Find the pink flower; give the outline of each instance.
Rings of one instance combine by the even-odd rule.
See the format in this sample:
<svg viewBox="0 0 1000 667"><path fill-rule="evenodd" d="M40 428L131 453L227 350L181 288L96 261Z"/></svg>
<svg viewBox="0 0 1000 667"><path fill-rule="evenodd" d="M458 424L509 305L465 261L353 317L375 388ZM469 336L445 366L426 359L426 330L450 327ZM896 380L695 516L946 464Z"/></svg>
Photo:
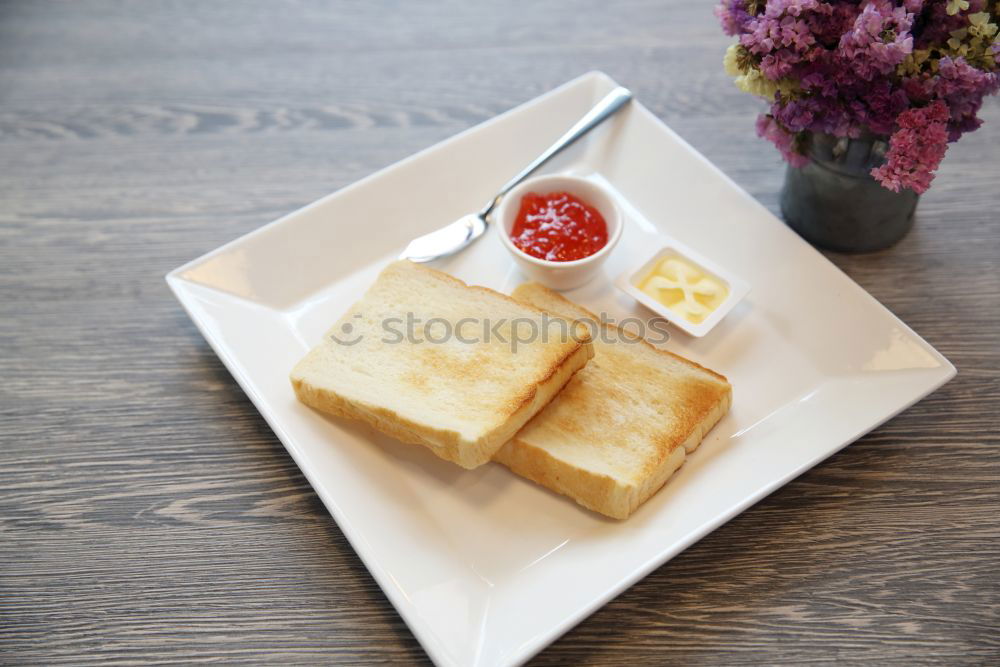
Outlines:
<svg viewBox="0 0 1000 667"><path fill-rule="evenodd" d="M761 114L758 118L756 124L756 129L758 136L769 140L776 146L788 163L795 167L802 167L809 163L809 158L794 149L795 136L786 129L770 115Z"/></svg>
<svg viewBox="0 0 1000 667"><path fill-rule="evenodd" d="M939 100L926 107L909 109L901 113L897 119L898 130L891 135L886 164L872 170L872 176L888 189L898 192L904 187L922 195L929 187L936 171L947 150L948 132L947 124L950 118L950 111L945 103Z"/></svg>

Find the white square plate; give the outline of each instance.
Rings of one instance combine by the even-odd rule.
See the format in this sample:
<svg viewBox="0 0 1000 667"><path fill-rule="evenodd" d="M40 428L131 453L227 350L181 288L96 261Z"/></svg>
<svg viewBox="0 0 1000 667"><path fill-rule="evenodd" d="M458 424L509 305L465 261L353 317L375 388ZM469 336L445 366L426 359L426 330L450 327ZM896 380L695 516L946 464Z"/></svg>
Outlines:
<svg viewBox="0 0 1000 667"><path fill-rule="evenodd" d="M639 104L634 104L553 163L548 170L591 175L616 191L627 218L623 238L604 268L605 277L567 295L595 311L646 317L650 314L613 286L611 278L644 259L661 230L750 282L753 291L706 337L697 339L678 332L666 347L727 375L734 386L734 406L667 486L626 522L607 520L491 464L469 472L359 425L323 416L297 403L288 380L289 369L360 294L407 241L479 208L500 186L615 85L605 74L590 73L511 111L407 159L220 248L168 274L167 281L196 324L285 445L383 590L435 662L444 665L509 665L526 660L615 595L736 514L945 383L956 372L950 363ZM469 282L509 291L522 279L492 228L485 238L439 267Z"/></svg>

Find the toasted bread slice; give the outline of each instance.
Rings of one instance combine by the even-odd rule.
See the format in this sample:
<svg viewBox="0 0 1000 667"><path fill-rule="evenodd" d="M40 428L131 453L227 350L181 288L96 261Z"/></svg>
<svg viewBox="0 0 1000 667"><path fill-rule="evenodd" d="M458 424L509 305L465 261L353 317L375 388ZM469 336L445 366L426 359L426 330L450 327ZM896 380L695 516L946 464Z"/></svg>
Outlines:
<svg viewBox="0 0 1000 667"><path fill-rule="evenodd" d="M556 398L493 457L517 473L602 514L624 520L659 489L730 407L732 390L726 378L683 358L660 349L612 325L600 325L596 316L537 283L520 285L512 294L516 299L569 319L594 322L595 358L569 382Z"/></svg>
<svg viewBox="0 0 1000 667"><path fill-rule="evenodd" d="M291 382L300 401L329 414L365 421L377 429L404 442L425 445L439 456L469 469L485 463L594 356L588 329L582 325L565 336L554 325L563 322L490 289L469 286L452 276L406 261L397 261L386 267L369 290L291 371ZM540 336L543 325L552 328L551 336Z"/></svg>

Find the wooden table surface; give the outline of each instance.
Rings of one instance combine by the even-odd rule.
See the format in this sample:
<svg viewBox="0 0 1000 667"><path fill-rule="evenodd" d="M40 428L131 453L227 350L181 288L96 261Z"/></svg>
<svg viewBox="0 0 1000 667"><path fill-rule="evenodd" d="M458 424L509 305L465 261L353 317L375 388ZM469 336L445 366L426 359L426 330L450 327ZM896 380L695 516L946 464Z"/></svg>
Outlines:
<svg viewBox="0 0 1000 667"><path fill-rule="evenodd" d="M422 649L383 596L289 456L166 289L162 276L169 270L314 199L592 69L602 69L633 89L647 106L773 211L783 175L778 154L752 132L760 103L736 90L721 69L724 38L706 1L660 0L533 2L177 2L0 2L0 613L0 664L169 662L426 662ZM920 205L916 229L896 248L870 256L830 256L833 261L955 363L960 373L950 384L719 529L600 610L537 657L536 664L991 663L1000 659L1000 267L1000 104L988 101L984 128L951 147L935 184Z"/></svg>

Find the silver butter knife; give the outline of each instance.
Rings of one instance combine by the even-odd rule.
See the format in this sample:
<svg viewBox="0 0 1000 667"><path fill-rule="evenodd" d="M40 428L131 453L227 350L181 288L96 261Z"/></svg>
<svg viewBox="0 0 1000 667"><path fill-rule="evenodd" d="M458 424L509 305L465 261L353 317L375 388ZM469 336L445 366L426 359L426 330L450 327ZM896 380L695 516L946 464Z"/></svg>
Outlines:
<svg viewBox="0 0 1000 667"><path fill-rule="evenodd" d="M487 230L489 214L507 192L569 146L617 112L632 99L632 92L622 87L618 87L612 91L590 110L561 137L520 172L505 184L481 211L463 216L454 222L411 241L398 258L420 263L432 261L458 252L480 237Z"/></svg>

